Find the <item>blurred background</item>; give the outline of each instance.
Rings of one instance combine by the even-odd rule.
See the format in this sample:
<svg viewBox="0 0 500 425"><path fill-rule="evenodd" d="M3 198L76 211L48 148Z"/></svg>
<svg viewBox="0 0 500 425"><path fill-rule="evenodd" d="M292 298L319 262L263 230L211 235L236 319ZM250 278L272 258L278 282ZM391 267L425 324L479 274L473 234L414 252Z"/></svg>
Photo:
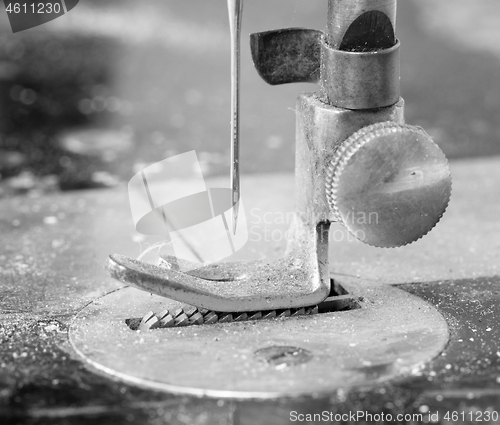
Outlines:
<svg viewBox="0 0 500 425"><path fill-rule="evenodd" d="M62 17L36 28L12 34L5 11L0 12L0 198L21 194L34 196L53 191L114 186L127 181L145 165L195 148L206 176L227 175L229 185L230 113L230 52L226 0L149 0L145 2L126 0L81 0L77 7ZM405 99L407 122L425 127L449 158L500 155L500 4L497 0L405 0L399 2L398 36L402 44L402 93ZM245 3L243 23L242 78L241 173L292 172L294 167L295 99L300 92L318 90L314 85L302 84L273 87L265 85L253 68L247 34L284 27L308 27L322 30L325 26L327 0L250 0Z"/></svg>

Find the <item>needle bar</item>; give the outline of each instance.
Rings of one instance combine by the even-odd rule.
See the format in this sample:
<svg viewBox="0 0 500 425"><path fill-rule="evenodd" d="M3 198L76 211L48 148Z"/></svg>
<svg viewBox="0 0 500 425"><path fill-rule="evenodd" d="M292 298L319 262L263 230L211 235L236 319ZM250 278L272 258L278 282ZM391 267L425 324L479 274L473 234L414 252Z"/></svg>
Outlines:
<svg viewBox="0 0 500 425"><path fill-rule="evenodd" d="M336 49L340 48L344 37L349 28L353 23L356 18L369 11L379 11L384 13L389 19L393 26L392 31L394 33L396 26L396 20L397 0L328 0L328 22L326 34L325 34L327 43L332 47ZM365 29L369 30L369 26Z"/></svg>

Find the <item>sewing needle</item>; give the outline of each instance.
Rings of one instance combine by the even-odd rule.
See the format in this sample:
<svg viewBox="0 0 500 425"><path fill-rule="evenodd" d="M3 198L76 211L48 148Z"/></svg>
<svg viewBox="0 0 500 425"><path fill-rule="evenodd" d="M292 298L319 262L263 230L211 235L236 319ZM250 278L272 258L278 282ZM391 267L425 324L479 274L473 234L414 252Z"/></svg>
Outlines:
<svg viewBox="0 0 500 425"><path fill-rule="evenodd" d="M241 28L241 18L243 7L243 0L228 0L229 23L231 36L231 132L231 172L230 176L232 189L231 194L231 202L233 213L232 217L233 233L236 234L238 214L238 208L237 204L240 198L240 182L239 159L239 122L240 82L240 50Z"/></svg>

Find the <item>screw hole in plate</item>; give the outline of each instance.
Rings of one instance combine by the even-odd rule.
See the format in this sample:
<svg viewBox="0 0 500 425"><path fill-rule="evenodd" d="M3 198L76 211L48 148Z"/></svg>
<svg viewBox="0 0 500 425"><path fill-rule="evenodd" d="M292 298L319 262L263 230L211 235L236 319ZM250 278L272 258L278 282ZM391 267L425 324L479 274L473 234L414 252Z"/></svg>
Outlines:
<svg viewBox="0 0 500 425"><path fill-rule="evenodd" d="M275 367L277 369L282 369L309 362L314 357L310 351L298 347L288 346L271 346L254 351L254 355L257 359Z"/></svg>

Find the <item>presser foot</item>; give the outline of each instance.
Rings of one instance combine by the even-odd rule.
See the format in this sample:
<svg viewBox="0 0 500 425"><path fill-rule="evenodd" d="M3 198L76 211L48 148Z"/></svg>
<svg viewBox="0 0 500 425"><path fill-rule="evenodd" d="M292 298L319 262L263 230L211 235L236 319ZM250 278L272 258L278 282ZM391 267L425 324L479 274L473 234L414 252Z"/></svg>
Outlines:
<svg viewBox="0 0 500 425"><path fill-rule="evenodd" d="M284 258L274 261L258 261L214 264L186 272L181 271L179 266L185 266L187 262L171 257L163 257L159 265L154 265L116 254L111 255L106 266L112 277L142 290L206 310L229 313L297 309L314 306L322 302L330 295L331 287L328 271L328 223L319 223L316 228L309 229L303 225L294 226L295 236Z"/></svg>

